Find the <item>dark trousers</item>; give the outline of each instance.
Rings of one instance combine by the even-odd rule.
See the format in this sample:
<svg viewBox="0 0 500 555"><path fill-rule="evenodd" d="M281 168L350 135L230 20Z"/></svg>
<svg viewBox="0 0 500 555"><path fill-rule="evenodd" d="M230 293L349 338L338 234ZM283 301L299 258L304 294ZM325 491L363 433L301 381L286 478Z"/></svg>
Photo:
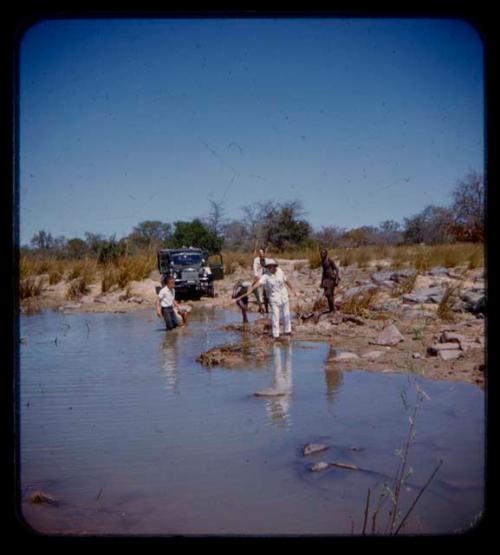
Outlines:
<svg viewBox="0 0 500 555"><path fill-rule="evenodd" d="M329 312L335 312L334 297L334 287L328 286L329 287L324 287L324 294L327 300L329 309Z"/></svg>
<svg viewBox="0 0 500 555"><path fill-rule="evenodd" d="M166 326L167 330L170 330L176 327L177 327L177 321L172 307L162 307L161 309L162 313Z"/></svg>
<svg viewBox="0 0 500 555"><path fill-rule="evenodd" d="M243 297L243 298L236 301L236 303L240 308L242 312L243 323L248 323L247 310L248 312L248 297Z"/></svg>

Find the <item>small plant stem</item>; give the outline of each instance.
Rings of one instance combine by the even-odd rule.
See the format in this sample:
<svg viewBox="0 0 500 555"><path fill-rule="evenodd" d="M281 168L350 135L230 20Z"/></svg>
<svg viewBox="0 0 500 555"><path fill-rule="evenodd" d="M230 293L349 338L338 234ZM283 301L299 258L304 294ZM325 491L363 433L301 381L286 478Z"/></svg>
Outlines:
<svg viewBox="0 0 500 555"><path fill-rule="evenodd" d="M372 490L368 489L367 499L366 501L363 526L362 533L362 535L365 535L366 529L367 520L369 511L369 507L371 491Z"/></svg>
<svg viewBox="0 0 500 555"><path fill-rule="evenodd" d="M444 461L440 460L437 466L429 478L420 491L407 512L396 529L393 535L397 535L399 531L405 522L416 505L419 499L431 482Z"/></svg>

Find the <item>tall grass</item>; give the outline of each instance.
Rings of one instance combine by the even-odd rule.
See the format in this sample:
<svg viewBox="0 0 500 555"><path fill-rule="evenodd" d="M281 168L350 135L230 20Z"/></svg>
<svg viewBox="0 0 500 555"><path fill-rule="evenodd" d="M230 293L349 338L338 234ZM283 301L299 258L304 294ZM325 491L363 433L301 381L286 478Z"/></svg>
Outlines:
<svg viewBox="0 0 500 555"><path fill-rule="evenodd" d="M45 280L43 277L28 276L20 280L19 285L19 295L20 299L24 300L25 299L39 297L42 293Z"/></svg>
<svg viewBox="0 0 500 555"><path fill-rule="evenodd" d="M442 320L451 322L455 320L455 315L452 306L453 301L455 298L458 287L454 285L454 287L451 286L446 289L441 301L440 302L437 311L437 316Z"/></svg>
<svg viewBox="0 0 500 555"><path fill-rule="evenodd" d="M101 290L103 293L109 291L115 286L121 289L125 289L131 281L139 281L148 278L151 273L156 267L156 259L153 253L131 257L122 257L113 262L106 265L102 271L101 278Z"/></svg>
<svg viewBox="0 0 500 555"><path fill-rule="evenodd" d="M222 253L225 272L226 275L231 275L237 270L238 266L251 271L254 257L253 253L248 253L236 251L223 251Z"/></svg>

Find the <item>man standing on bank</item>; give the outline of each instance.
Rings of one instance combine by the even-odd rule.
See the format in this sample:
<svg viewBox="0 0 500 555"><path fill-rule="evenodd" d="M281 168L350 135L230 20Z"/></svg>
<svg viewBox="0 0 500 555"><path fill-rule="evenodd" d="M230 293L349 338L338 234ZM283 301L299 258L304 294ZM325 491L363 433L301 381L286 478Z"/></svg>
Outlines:
<svg viewBox="0 0 500 555"><path fill-rule="evenodd" d="M320 253L322 268L322 278L320 287L324 288L324 294L327 300L329 309L328 312L333 313L335 312L334 297L334 290L340 280L339 269L334 261L329 257L326 249L321 249Z"/></svg>
<svg viewBox="0 0 500 555"><path fill-rule="evenodd" d="M288 289L293 290L291 283L287 280L286 276L274 259L266 259L266 270L269 270L261 276L256 278L253 283L251 288L246 292L247 296L260 286L264 286L265 291L271 307L272 321L272 334L275 339L279 338L280 332L280 312L283 316L285 335L291 335L292 332ZM240 297L235 298L236 302Z"/></svg>

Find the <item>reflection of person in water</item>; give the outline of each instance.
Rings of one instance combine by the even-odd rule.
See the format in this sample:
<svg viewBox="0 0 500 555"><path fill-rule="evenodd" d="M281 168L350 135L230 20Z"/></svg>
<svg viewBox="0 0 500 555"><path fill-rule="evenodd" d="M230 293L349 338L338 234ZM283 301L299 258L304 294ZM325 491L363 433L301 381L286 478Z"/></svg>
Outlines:
<svg viewBox="0 0 500 555"><path fill-rule="evenodd" d="M334 367L327 364L325 367L326 394L329 401L333 400L336 392L343 383L343 376L342 371ZM331 359L334 355L335 348L332 346L330 346L330 352L327 360Z"/></svg>
<svg viewBox="0 0 500 555"><path fill-rule="evenodd" d="M282 420L289 417L289 412L290 396L293 390L292 373L292 348L289 343L285 346L275 343L273 346L273 370L274 370L272 390L276 393L282 395L273 396L268 399L267 407L268 413L273 420ZM284 351L284 366L282 363L282 351Z"/></svg>
<svg viewBox="0 0 500 555"><path fill-rule="evenodd" d="M178 379L177 372L177 344L178 334L174 334L167 334L161 345L162 363L162 367L163 367L168 389L176 389Z"/></svg>

